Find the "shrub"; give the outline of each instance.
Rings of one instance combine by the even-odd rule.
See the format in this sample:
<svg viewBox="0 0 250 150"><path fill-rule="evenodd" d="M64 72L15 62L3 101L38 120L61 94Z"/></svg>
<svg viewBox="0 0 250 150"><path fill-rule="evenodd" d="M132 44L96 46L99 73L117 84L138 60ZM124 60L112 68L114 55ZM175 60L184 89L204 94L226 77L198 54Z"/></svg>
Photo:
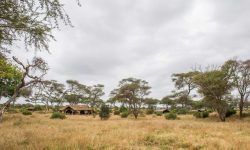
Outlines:
<svg viewBox="0 0 250 150"><path fill-rule="evenodd" d="M58 112L53 112L50 118L53 119L65 119L66 118L65 114Z"/></svg>
<svg viewBox="0 0 250 150"><path fill-rule="evenodd" d="M210 112L206 111L199 112L198 111L193 114L196 118L205 118L209 117L209 113Z"/></svg>
<svg viewBox="0 0 250 150"><path fill-rule="evenodd" d="M177 119L177 117L176 113L172 112L165 114L165 118L168 120L173 120Z"/></svg>
<svg viewBox="0 0 250 150"><path fill-rule="evenodd" d="M155 113L154 112L154 110L152 109L147 109L146 112L147 115Z"/></svg>
<svg viewBox="0 0 250 150"><path fill-rule="evenodd" d="M119 110L121 112L127 112L128 110L126 107L122 106L121 106Z"/></svg>
<svg viewBox="0 0 250 150"><path fill-rule="evenodd" d="M162 116L163 113L159 111L157 111L154 113L158 116Z"/></svg>
<svg viewBox="0 0 250 150"><path fill-rule="evenodd" d="M114 113L114 115L120 115L120 111L119 110L115 110Z"/></svg>
<svg viewBox="0 0 250 150"><path fill-rule="evenodd" d="M129 112L125 111L127 112L122 112L120 116L122 117L120 118L127 118L129 114Z"/></svg>
<svg viewBox="0 0 250 150"><path fill-rule="evenodd" d="M177 113L178 114L187 114L188 112L188 110L184 108L182 108L178 110Z"/></svg>
<svg viewBox="0 0 250 150"><path fill-rule="evenodd" d="M235 114L236 114L236 110L235 110L231 108L229 109L228 109L226 113L226 117L229 117Z"/></svg>
<svg viewBox="0 0 250 150"><path fill-rule="evenodd" d="M32 115L32 112L28 111L29 110L26 110L22 111L22 114L25 115Z"/></svg>
<svg viewBox="0 0 250 150"><path fill-rule="evenodd" d="M100 109L99 116L101 119L101 120L105 120L109 118L110 116L110 110L108 106L106 105L102 105Z"/></svg>

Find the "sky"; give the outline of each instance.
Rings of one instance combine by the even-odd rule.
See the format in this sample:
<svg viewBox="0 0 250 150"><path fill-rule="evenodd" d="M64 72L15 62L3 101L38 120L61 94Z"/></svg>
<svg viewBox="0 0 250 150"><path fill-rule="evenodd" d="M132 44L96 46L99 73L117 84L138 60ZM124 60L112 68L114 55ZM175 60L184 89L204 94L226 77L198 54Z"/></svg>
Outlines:
<svg viewBox="0 0 250 150"><path fill-rule="evenodd" d="M75 1L69 0L64 0L66 11L70 17L74 27L64 26L54 32L56 41L50 41L50 53L44 52L27 52L23 53L24 49L21 46L18 51L14 52L20 59L25 59L29 56L39 55L43 56L49 65L50 69L45 79L54 79L64 83L69 79L77 80L84 84L91 85L100 83L105 85L105 94L102 98L107 99L111 90L117 87L119 81L124 78L133 77L148 81L152 92L149 97L161 98L171 93L174 89L174 85L171 80L171 75L175 73L191 71L196 66L220 65L227 60L233 58L246 59L250 58L250 0L104 0L80 0L82 7L78 6Z"/></svg>

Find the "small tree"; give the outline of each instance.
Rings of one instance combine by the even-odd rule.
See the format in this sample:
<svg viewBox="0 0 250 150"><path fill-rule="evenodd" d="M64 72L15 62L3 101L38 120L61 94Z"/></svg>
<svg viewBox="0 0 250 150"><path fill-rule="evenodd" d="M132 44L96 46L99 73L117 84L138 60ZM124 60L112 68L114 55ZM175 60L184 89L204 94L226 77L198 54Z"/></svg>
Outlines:
<svg viewBox="0 0 250 150"><path fill-rule="evenodd" d="M110 110L108 106L104 104L103 104L100 109L99 116L101 119L101 120L105 120L109 118L110 116Z"/></svg>
<svg viewBox="0 0 250 150"><path fill-rule="evenodd" d="M208 102L217 112L221 121L225 121L226 116L226 112L228 108L228 105L226 99L225 100L227 93L228 95L232 87L232 85L229 81L229 79L227 75L228 74L223 71L219 70L214 70L212 71L202 72L195 76L194 81L195 83L198 87L198 92L204 95L204 100Z"/></svg>
<svg viewBox="0 0 250 150"><path fill-rule="evenodd" d="M122 102L128 104L129 110L129 112L130 110L136 119L137 119L139 113L142 105L144 103L145 97L146 96L150 94L150 93L149 89L151 88L145 80L138 79L132 78L128 78L120 81L119 84L118 89L116 89L112 91L112 95L115 95L116 98L122 100Z"/></svg>
<svg viewBox="0 0 250 150"><path fill-rule="evenodd" d="M237 90L240 96L239 107L240 114L240 118L244 117L243 116L243 110L245 102L247 101L250 94L250 60L242 61L233 60L229 60L223 65L223 69L227 71L232 78L231 77L234 86Z"/></svg>

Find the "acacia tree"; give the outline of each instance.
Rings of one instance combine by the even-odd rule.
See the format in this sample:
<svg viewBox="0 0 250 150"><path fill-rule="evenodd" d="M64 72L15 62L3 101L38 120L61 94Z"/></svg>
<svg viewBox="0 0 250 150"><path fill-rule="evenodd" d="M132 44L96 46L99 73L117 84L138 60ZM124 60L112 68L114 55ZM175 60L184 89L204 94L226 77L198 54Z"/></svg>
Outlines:
<svg viewBox="0 0 250 150"><path fill-rule="evenodd" d="M45 74L46 74L48 69L47 64L43 59L39 58L34 58L32 62L27 62L27 64L26 65L21 62L15 57L13 57L13 59L20 67L22 74L21 78L19 82L16 86L13 94L3 105L0 112L0 121L2 121L3 116L6 109L6 108L10 106L11 102L15 101L18 96L22 90L23 89L37 84L38 83L42 82L42 79Z"/></svg>
<svg viewBox="0 0 250 150"><path fill-rule="evenodd" d="M128 78L120 81L119 84L118 88L114 90L113 91L118 99L122 99L123 101L124 102L128 104L130 110L133 114L136 119L137 119L139 112L144 101L146 96L150 94L150 88L151 88L145 80L138 79L134 78Z"/></svg>
<svg viewBox="0 0 250 150"><path fill-rule="evenodd" d="M228 108L228 105L226 99L227 94L229 94L231 89L232 89L232 85L229 81L229 79L227 75L228 74L223 71L219 70L214 70L212 71L202 72L195 76L194 78L194 82L197 86L198 88L198 92L202 94L204 96L204 100L206 100L217 112L221 121L225 121L226 116L226 112Z"/></svg>
<svg viewBox="0 0 250 150"><path fill-rule="evenodd" d="M101 105L102 103L103 105L103 99L102 101L101 96L103 96L105 94L103 90L104 90L104 85L100 84L96 84L98 85L89 86L86 88L86 92L88 96L85 98L84 102L89 104L94 111L96 106L97 107ZM95 113L93 113L94 118L95 117Z"/></svg>
<svg viewBox="0 0 250 150"><path fill-rule="evenodd" d="M160 102L159 101L158 99L151 98L147 98L144 100L144 104L148 106L148 109L155 109L156 105Z"/></svg>
<svg viewBox="0 0 250 150"><path fill-rule="evenodd" d="M80 103L85 103L86 96L87 98L88 96L88 87L86 85L82 84L75 80L67 80L66 82L68 86L68 87L65 93L66 93L65 95L65 99L70 105L74 105Z"/></svg>
<svg viewBox="0 0 250 150"><path fill-rule="evenodd" d="M23 40L27 48L28 47L34 47L41 50L44 49L48 50L48 42L55 37L51 34L52 30L59 27L60 21L67 25L71 25L69 17L65 11L64 6L62 2L58 0L1 0L0 3L0 52L6 52L6 49L17 41Z"/></svg>
<svg viewBox="0 0 250 150"><path fill-rule="evenodd" d="M173 74L172 76L172 80L175 84L176 89L177 89L172 96L172 97L176 98L177 102L180 103L181 103L182 107L184 107L188 104L190 104L190 95L191 91L195 89L196 87L196 86L193 80L194 76L198 74L200 72L196 71L191 71L193 72L181 73Z"/></svg>
<svg viewBox="0 0 250 150"><path fill-rule="evenodd" d="M239 107L240 114L240 118L244 117L243 116L243 110L245 102L247 101L250 93L250 60L243 61L239 60L240 61L234 60L229 60L223 65L223 69L230 73L231 78L232 76L232 81L240 96Z"/></svg>
<svg viewBox="0 0 250 150"><path fill-rule="evenodd" d="M174 100L171 99L170 96L165 96L165 98L164 96L160 102L160 104L164 104L168 110L169 106L171 106L171 107L175 104Z"/></svg>
<svg viewBox="0 0 250 150"><path fill-rule="evenodd" d="M36 102L42 103L45 105L46 111L49 111L49 103L50 103L52 107L55 102L57 105L58 106L62 105L62 104L64 101L65 89L63 84L59 83L55 80L45 80L41 82L33 88L33 92L32 96L28 97L30 98L25 101L29 102L33 102L38 103Z"/></svg>

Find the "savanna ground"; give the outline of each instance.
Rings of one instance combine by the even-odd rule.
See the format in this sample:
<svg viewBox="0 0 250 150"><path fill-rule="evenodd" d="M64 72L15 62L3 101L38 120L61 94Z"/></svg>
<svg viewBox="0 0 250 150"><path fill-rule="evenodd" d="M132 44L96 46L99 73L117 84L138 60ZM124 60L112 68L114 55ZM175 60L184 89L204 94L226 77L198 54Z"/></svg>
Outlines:
<svg viewBox="0 0 250 150"><path fill-rule="evenodd" d="M0 149L3 150L80 150L98 150L111 149L115 150L119 149L128 150L135 150L140 149L144 150L159 149L165 150L170 149L191 149L195 150L202 149L232 149L239 150L250 149L250 118L246 118L240 121L234 116L223 123L218 121L215 115L205 119L196 119L191 115L181 115L179 120L167 120L162 116L157 116L151 115L134 120L133 118L121 118L118 116L112 116L109 120L101 121L98 117L94 118L91 116L83 116L77 115L73 116L69 116L64 120L50 119L50 114L45 114L33 113L33 116L25 116L21 114L6 114L5 118L2 124L0 124Z"/></svg>

